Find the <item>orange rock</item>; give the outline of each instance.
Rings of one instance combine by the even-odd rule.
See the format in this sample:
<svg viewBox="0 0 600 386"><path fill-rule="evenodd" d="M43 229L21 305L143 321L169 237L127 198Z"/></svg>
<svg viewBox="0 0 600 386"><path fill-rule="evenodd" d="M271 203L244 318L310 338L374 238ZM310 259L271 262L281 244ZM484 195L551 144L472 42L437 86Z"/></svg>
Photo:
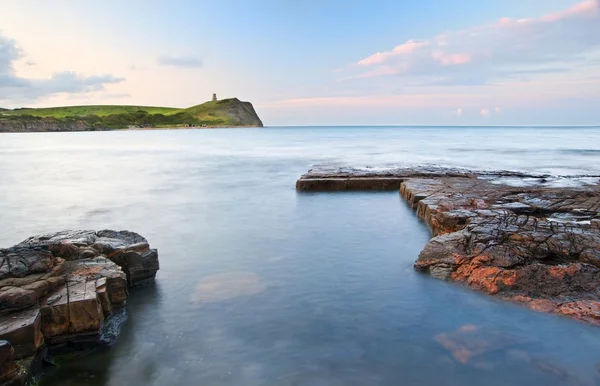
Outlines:
<svg viewBox="0 0 600 386"><path fill-rule="evenodd" d="M572 317L579 320L586 321L586 322L600 324L600 302L593 300L579 300L581 301L576 301L562 304L555 309L554 312L560 314Z"/></svg>

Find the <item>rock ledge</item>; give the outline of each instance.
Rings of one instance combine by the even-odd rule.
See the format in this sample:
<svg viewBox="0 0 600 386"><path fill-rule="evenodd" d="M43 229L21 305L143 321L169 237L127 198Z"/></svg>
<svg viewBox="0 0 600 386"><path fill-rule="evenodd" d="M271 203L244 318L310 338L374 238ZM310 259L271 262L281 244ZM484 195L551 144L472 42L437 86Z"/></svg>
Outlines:
<svg viewBox="0 0 600 386"><path fill-rule="evenodd" d="M389 190L398 188L402 196L431 229L433 236L420 254L415 264L416 269L440 279L460 282L472 288L515 302L524 304L535 310L559 314L600 326L600 176L577 176L561 177L511 172L485 172L428 167L422 168L362 169L327 167L314 169L300 178L295 186L301 191L342 190Z"/></svg>

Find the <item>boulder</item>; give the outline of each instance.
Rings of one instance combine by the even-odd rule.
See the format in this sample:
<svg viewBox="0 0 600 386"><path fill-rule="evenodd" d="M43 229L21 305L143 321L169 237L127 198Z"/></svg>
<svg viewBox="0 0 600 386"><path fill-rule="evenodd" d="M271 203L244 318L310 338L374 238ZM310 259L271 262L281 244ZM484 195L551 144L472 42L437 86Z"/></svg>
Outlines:
<svg viewBox="0 0 600 386"><path fill-rule="evenodd" d="M42 357L44 343L69 350L74 347L85 348L90 343L98 343L104 318L110 315L116 307L121 307L126 303L128 286L137 285L153 278L159 268L157 249L151 249L146 239L134 232L105 230L99 232L83 230L79 231L65 231L31 237L10 248L0 250L0 382L10 378L10 382L18 383L27 378L31 366L21 366L22 371L13 377L15 359Z"/></svg>

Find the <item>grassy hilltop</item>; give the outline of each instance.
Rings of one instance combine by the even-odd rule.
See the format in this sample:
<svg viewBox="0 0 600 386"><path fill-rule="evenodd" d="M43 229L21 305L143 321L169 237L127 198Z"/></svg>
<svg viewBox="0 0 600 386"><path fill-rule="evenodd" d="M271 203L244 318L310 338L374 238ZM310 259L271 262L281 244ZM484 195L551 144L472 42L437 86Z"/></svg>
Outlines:
<svg viewBox="0 0 600 386"><path fill-rule="evenodd" d="M198 126L221 127L254 126L261 127L262 123L250 102L243 102L236 98L211 101L187 108L178 108L147 106L128 106L110 105L74 106L43 108L25 108L10 110L0 109L0 131L62 131L119 129L131 127L163 127Z"/></svg>

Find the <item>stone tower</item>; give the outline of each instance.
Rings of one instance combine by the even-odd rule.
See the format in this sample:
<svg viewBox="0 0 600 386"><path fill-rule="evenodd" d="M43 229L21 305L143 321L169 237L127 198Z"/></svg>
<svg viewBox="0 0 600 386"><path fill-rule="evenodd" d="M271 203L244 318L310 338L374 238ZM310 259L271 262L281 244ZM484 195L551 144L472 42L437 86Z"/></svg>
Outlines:
<svg viewBox="0 0 600 386"><path fill-rule="evenodd" d="M215 92L214 94L213 92L212 101L217 101L217 97Z"/></svg>

